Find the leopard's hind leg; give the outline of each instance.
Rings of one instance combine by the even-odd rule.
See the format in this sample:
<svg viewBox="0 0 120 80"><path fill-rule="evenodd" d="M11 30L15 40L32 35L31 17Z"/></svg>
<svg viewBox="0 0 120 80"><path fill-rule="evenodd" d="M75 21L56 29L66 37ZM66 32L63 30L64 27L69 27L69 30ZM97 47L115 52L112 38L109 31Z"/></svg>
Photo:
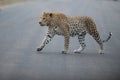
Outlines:
<svg viewBox="0 0 120 80"><path fill-rule="evenodd" d="M76 50L74 50L74 53L79 53L84 50L86 46L85 41L85 39L86 31L84 31L78 34L78 40L80 44L80 47Z"/></svg>
<svg viewBox="0 0 120 80"><path fill-rule="evenodd" d="M90 19L92 18L87 18L87 20L85 22L86 26L85 26L87 30L87 31L96 41L99 45L100 47L99 53L102 54L103 54L103 42L100 37L99 32L97 30L96 25L94 21L95 20Z"/></svg>
<svg viewBox="0 0 120 80"><path fill-rule="evenodd" d="M99 53L101 54L105 54L103 52L104 48L103 47L103 43L97 30L95 30L93 34L92 35L92 36L96 41L99 45L100 47Z"/></svg>

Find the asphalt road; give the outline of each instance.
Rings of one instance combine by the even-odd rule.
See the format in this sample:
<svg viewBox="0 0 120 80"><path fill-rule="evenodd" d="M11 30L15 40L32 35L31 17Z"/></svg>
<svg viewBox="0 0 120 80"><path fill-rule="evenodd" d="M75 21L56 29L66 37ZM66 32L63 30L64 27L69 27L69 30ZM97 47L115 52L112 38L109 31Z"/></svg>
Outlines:
<svg viewBox="0 0 120 80"><path fill-rule="evenodd" d="M0 10L0 80L120 80L120 51L119 53L120 47L120 1L104 0L51 0L53 1L47 0L36 0L34 1L17 4L11 6L3 7ZM83 53L79 54L75 54L74 55L73 50L79 47L79 44L76 37L72 38L71 38L70 42L69 53L67 54L60 54L63 49L63 37L61 37L55 36L55 37L45 48L42 52L37 52L36 49L40 44L45 34L45 32L47 28L45 26L44 28L40 27L38 23L39 18L40 14L44 11L51 12L53 11L62 12L68 15L80 15L91 16L96 22L98 30L99 31L102 38L105 38L109 32L110 30L113 34L111 40L107 43L104 44L105 50L105 54L101 55L98 52L99 47L97 43L88 35L87 34L86 39L87 47Z"/></svg>

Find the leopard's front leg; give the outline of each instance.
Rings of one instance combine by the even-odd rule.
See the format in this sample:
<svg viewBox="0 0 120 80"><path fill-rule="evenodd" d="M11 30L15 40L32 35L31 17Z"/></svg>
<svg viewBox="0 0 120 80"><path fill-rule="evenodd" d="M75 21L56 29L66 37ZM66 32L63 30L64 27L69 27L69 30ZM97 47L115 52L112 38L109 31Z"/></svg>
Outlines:
<svg viewBox="0 0 120 80"><path fill-rule="evenodd" d="M70 38L69 34L69 30L70 29L66 28L64 30L64 51L63 49L62 53L65 54L68 52L69 44L69 38Z"/></svg>
<svg viewBox="0 0 120 80"><path fill-rule="evenodd" d="M65 54L68 52L69 42L69 36L67 35L65 36L64 37L64 51L63 49L62 53Z"/></svg>
<svg viewBox="0 0 120 80"><path fill-rule="evenodd" d="M38 49L37 47L37 51L42 51L46 44L48 44L54 36L55 34L53 32L49 32L49 30L46 36L45 36L42 43Z"/></svg>

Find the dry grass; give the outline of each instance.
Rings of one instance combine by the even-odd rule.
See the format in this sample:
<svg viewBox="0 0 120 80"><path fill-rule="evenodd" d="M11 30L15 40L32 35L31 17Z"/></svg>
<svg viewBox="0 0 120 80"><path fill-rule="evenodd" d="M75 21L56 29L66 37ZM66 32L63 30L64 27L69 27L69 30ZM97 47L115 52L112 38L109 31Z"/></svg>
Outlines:
<svg viewBox="0 0 120 80"><path fill-rule="evenodd" d="M25 0L0 0L0 6L2 6L10 4L16 3L24 1L27 1Z"/></svg>

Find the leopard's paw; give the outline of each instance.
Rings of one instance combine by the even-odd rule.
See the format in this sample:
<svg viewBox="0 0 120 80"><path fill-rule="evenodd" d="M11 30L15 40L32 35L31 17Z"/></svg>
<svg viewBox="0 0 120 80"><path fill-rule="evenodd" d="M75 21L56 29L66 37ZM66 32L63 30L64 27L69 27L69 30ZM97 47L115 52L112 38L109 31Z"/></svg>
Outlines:
<svg viewBox="0 0 120 80"><path fill-rule="evenodd" d="M62 51L62 54L67 54L67 51Z"/></svg>
<svg viewBox="0 0 120 80"><path fill-rule="evenodd" d="M82 47L80 47L72 52L76 53L81 53L83 51Z"/></svg>
<svg viewBox="0 0 120 80"><path fill-rule="evenodd" d="M37 51L42 51L42 48L37 48Z"/></svg>
<svg viewBox="0 0 120 80"><path fill-rule="evenodd" d="M79 50L75 50L72 52L77 53L81 53L81 51Z"/></svg>
<svg viewBox="0 0 120 80"><path fill-rule="evenodd" d="M103 50L99 50L99 52L100 54L104 54Z"/></svg>

